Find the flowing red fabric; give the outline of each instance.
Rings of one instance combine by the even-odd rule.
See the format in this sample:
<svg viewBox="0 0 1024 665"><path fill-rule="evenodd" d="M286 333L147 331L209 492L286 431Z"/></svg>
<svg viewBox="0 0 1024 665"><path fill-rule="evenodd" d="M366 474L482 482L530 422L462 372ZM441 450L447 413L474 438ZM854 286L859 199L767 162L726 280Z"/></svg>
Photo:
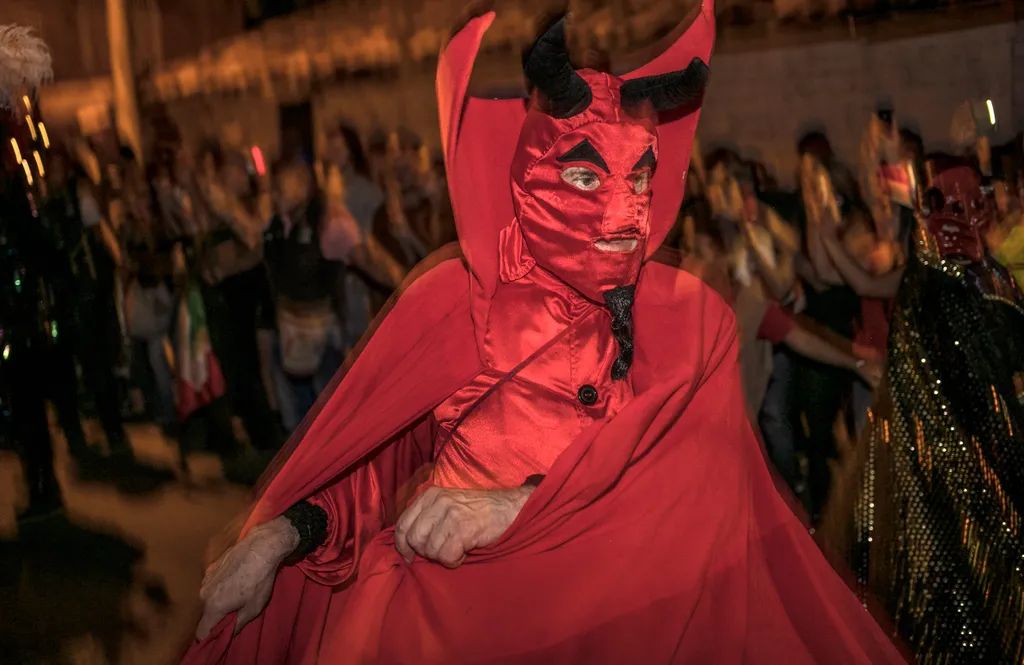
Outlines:
<svg viewBox="0 0 1024 665"><path fill-rule="evenodd" d="M776 491L746 416L736 361L734 321L727 305L694 277L649 261L641 271L634 308L636 355L630 377L635 395L618 413L585 429L558 458L507 533L494 545L474 552L454 571L421 559L407 565L395 551L392 525L430 458L434 437L431 410L483 371L478 348L499 274L499 235L512 217L511 192L496 193L496 183L507 183L521 103L464 99L472 62L492 15L475 19L451 41L440 63L438 88L450 183L465 261L447 260L410 285L382 322L262 494L242 533L327 488L339 509L329 511L331 539L313 558L281 570L266 612L233 637L234 616L226 618L205 641L193 645L183 661L188 665L338 665L351 663L516 664L538 663L771 665L901 663L902 659L827 563ZM696 113L661 127L662 156L654 183L651 252L660 243L679 202ZM699 55L707 62L713 35L713 8L706 4L675 58L643 73L654 74Z"/></svg>
<svg viewBox="0 0 1024 665"><path fill-rule="evenodd" d="M527 111L521 99L485 99L467 95L475 58L484 35L495 18L491 12L470 21L447 45L439 63L437 82L438 103L448 182L461 247L473 276L473 300L472 313L480 342L493 293L499 282L500 262L498 258L501 233L515 217L510 180L513 158ZM660 119L658 129L660 152L651 187L652 198L647 257L651 257L674 225L683 196L685 180L699 116L699 110L677 117L671 113ZM682 32L678 31L663 51L644 64L621 75L626 80L683 70L695 57L709 63L715 35L713 0L704 0L698 11Z"/></svg>
<svg viewBox="0 0 1024 665"><path fill-rule="evenodd" d="M371 399L350 401L344 415L328 407L318 419L343 439L331 441L315 426L277 479L297 478L287 496L309 496L326 481L316 479L336 457L355 467L340 481L355 494L352 522L337 526L348 532L349 565L359 567L358 583L344 586L353 570L282 569L268 611L231 640L232 618L188 654L185 663L594 663L736 663L792 665L804 663L900 663L904 661L830 567L775 489L745 414L736 362L734 323L725 304L694 278L662 265L648 264L641 279L636 306L637 356L633 379L637 395L619 414L585 431L558 460L502 541L475 553L455 571L421 560L407 566L394 549L391 528L376 533L388 519L384 492L397 493L394 470L405 464L410 477L417 463L417 424L443 394L459 387L478 368L459 347L472 338L464 267L452 260L419 282L424 287L454 286L434 321L454 315L466 323L445 326L450 364L430 362L431 381L408 369L408 358L382 359L374 375L390 387ZM398 305L388 318L407 325L414 310ZM400 330L385 323L376 335L384 340ZM368 463L377 442L394 441ZM664 330L686 331L665 345ZM277 502L258 522L294 501ZM299 463L306 482L287 472ZM352 384L364 377L353 367ZM420 301L413 289L404 299Z"/></svg>

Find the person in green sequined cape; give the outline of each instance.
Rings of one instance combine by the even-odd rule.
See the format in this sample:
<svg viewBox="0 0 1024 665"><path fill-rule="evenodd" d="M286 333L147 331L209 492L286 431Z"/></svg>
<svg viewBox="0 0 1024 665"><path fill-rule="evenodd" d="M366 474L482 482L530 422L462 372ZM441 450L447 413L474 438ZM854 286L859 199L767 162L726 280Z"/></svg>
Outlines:
<svg viewBox="0 0 1024 665"><path fill-rule="evenodd" d="M1011 275L988 255L981 236L992 213L976 170L964 163L933 164L926 201L919 212L917 237L897 295L890 330L887 375L876 401L864 444L858 449L859 492L854 510L853 562L865 598L875 597L890 614L900 638L915 652L921 665L1019 664L1024 658L1024 530L1024 411L1018 398L1024 369L1024 300Z"/></svg>

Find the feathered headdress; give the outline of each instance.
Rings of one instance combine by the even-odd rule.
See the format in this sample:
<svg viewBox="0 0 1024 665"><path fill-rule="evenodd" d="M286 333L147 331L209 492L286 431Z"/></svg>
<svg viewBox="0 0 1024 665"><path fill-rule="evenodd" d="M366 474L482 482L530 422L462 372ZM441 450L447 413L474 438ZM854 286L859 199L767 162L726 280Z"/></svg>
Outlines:
<svg viewBox="0 0 1024 665"><path fill-rule="evenodd" d="M42 39L32 34L32 28L15 25L0 25L0 107L7 108L13 105L14 99L26 89L30 91L52 78L52 62L48 47Z"/></svg>

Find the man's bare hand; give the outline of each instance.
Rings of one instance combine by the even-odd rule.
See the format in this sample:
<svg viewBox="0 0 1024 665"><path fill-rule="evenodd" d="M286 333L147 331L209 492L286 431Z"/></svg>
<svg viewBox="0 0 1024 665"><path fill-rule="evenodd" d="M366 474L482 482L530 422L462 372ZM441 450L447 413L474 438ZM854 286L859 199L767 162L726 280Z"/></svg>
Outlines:
<svg viewBox="0 0 1024 665"><path fill-rule="evenodd" d="M425 491L400 517L395 532L396 549L408 563L418 555L451 568L459 567L468 552L493 544L506 532L522 509L534 488L526 487L507 490L459 490L432 487Z"/></svg>
<svg viewBox="0 0 1024 665"><path fill-rule="evenodd" d="M235 633L259 615L269 601L277 571L283 562L298 546L299 534L286 518L278 518L252 530L243 540L229 549L208 569L200 590L200 596L203 601L204 612L197 628L196 635L198 639L205 639L219 622L231 612L237 612Z"/></svg>

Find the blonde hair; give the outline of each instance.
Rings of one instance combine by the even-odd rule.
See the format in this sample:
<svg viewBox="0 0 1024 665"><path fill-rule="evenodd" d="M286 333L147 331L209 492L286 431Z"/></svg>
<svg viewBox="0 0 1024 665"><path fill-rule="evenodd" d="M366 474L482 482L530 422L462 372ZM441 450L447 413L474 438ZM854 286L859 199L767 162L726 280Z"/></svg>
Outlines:
<svg viewBox="0 0 1024 665"><path fill-rule="evenodd" d="M13 25L0 25L0 107L11 108L20 95L33 93L38 86L52 78L52 60L47 46L43 40L32 34L32 28Z"/></svg>

